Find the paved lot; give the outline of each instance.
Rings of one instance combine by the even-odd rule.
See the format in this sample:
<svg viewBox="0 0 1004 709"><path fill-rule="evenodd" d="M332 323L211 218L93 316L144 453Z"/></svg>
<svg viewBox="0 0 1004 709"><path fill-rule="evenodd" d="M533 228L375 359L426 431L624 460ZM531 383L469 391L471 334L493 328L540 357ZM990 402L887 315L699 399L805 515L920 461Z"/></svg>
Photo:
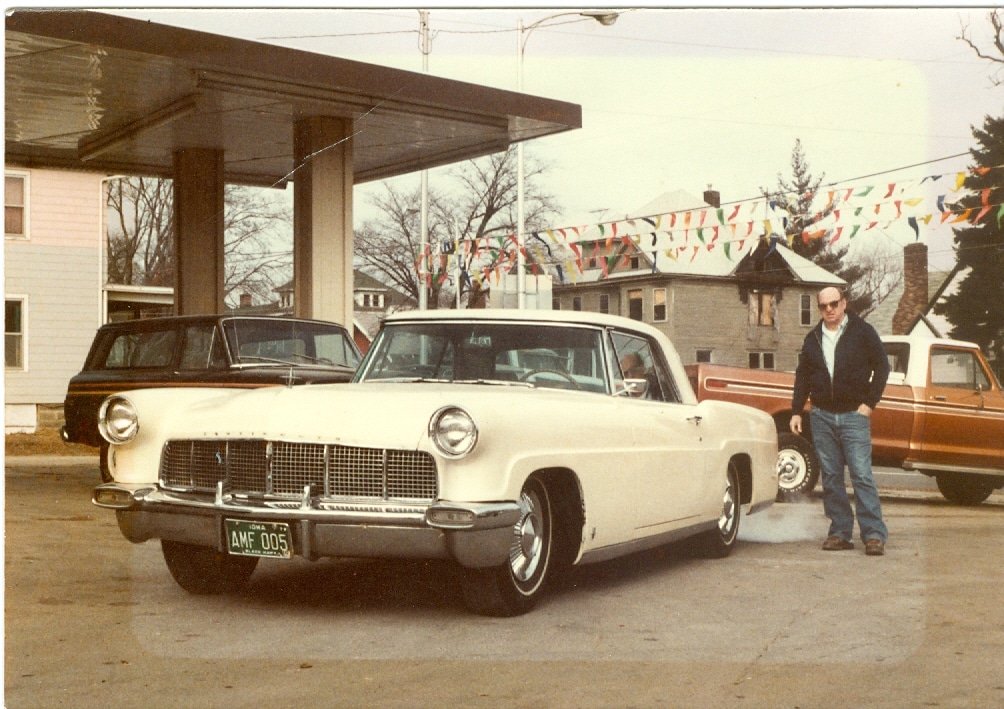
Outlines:
<svg viewBox="0 0 1004 709"><path fill-rule="evenodd" d="M1004 707L1004 495L974 509L949 506L935 490L900 491L883 497L892 537L885 558L866 558L861 550L826 554L818 549L827 525L818 498L744 519L743 544L725 561L694 560L680 545L578 570L533 613L516 619L487 619L465 613L449 565L371 561L262 562L246 592L234 597L191 597L173 584L155 544L131 545L118 534L113 515L90 505L89 494L98 477L94 461L12 460L6 464L6 587L5 704L9 707L252 706L463 707Z"/></svg>

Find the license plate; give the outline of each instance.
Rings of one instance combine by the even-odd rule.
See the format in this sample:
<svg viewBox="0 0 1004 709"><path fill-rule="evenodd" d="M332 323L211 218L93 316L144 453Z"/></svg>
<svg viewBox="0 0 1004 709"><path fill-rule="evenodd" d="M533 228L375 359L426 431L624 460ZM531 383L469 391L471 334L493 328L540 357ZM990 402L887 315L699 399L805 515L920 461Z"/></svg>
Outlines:
<svg viewBox="0 0 1004 709"><path fill-rule="evenodd" d="M285 523L261 522L225 519L225 524L229 553L237 555L279 558L293 558L293 548L289 525Z"/></svg>

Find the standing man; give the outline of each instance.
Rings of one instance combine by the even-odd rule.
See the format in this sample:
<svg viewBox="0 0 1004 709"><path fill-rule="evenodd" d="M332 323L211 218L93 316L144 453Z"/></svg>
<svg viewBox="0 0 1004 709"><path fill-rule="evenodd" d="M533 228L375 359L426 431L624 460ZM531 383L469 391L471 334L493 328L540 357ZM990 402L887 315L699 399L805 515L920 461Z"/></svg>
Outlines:
<svg viewBox="0 0 1004 709"><path fill-rule="evenodd" d="M881 341L875 329L856 314L846 310L846 295L836 287L826 287L819 292L817 300L822 319L805 337L796 372L790 426L793 433L802 434L802 416L807 400L811 400L810 421L811 436L820 460L824 492L824 511L830 521L829 534L822 548L828 551L853 549L853 529L855 512L867 555L882 556L888 534L872 472L871 415L882 395L889 373L888 361ZM855 497L855 506L853 511L846 491L844 471L845 465L849 470Z"/></svg>

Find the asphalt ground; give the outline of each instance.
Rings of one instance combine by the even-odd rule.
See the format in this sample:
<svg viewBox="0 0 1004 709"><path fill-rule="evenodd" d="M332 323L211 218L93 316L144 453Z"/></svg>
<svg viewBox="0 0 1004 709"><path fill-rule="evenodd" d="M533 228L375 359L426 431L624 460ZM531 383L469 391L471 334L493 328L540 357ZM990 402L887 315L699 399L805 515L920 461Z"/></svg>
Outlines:
<svg viewBox="0 0 1004 709"><path fill-rule="evenodd" d="M891 534L886 557L866 557L862 551L821 552L826 523L818 496L743 519L742 542L726 560L699 560L682 544L576 569L528 615L511 619L482 618L465 612L450 564L371 560L263 561L245 592L225 597L191 597L172 582L155 542L132 546L118 533L113 514L90 505L90 490L98 481L96 459L13 458L5 462L5 705L9 707L576 707L1004 707L1004 494L971 509L949 505L935 490L883 488L883 506Z"/></svg>

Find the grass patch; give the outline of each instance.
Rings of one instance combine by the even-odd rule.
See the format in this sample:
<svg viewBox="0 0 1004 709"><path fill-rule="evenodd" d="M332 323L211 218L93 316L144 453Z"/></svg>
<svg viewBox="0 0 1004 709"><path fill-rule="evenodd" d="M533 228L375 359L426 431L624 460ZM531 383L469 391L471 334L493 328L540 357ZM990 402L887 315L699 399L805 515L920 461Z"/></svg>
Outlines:
<svg viewBox="0 0 1004 709"><path fill-rule="evenodd" d="M64 443L60 437L58 429L52 428L40 428L34 433L13 433L5 435L5 455L10 456L45 455L73 456L78 455L98 455L99 448L77 443L70 444Z"/></svg>

